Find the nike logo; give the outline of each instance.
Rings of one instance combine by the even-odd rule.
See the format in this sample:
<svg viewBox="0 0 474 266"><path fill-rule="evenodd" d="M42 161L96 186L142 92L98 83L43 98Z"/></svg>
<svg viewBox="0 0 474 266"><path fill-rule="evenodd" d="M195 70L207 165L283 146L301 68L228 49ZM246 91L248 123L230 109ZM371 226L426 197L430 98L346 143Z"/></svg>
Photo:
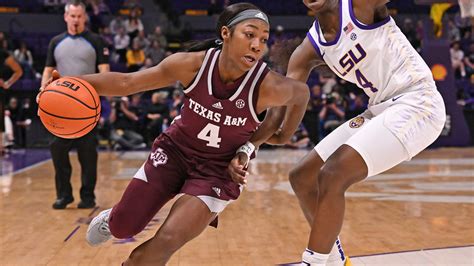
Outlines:
<svg viewBox="0 0 474 266"><path fill-rule="evenodd" d="M393 97L392 100L393 102L397 100L403 96L404 95L399 95L401 96Z"/></svg>

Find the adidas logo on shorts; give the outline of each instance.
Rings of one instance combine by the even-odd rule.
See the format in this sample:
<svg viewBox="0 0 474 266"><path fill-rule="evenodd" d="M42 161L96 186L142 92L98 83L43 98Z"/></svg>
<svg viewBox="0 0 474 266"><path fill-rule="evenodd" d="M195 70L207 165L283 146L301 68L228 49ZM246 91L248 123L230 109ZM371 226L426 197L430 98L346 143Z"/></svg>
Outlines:
<svg viewBox="0 0 474 266"><path fill-rule="evenodd" d="M216 187L212 187L212 189L218 196L219 198L221 194L221 189Z"/></svg>

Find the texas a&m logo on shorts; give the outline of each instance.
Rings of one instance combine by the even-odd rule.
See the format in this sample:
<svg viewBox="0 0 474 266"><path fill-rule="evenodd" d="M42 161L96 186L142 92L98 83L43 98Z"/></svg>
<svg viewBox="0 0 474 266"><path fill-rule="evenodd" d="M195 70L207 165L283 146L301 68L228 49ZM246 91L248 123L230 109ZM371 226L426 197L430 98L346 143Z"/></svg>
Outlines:
<svg viewBox="0 0 474 266"><path fill-rule="evenodd" d="M150 154L150 160L152 160L153 166L156 167L159 165L162 165L167 163L168 157L161 148L157 148L157 150Z"/></svg>
<svg viewBox="0 0 474 266"><path fill-rule="evenodd" d="M365 120L364 117L359 116L359 117L354 118L349 122L349 126L352 128L358 128L362 126Z"/></svg>

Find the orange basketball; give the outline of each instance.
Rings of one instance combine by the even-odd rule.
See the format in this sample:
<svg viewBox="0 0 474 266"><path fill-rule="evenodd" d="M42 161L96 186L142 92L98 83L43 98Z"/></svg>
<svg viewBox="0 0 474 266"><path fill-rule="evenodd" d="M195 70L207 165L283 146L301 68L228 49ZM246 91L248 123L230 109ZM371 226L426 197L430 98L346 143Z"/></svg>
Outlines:
<svg viewBox="0 0 474 266"><path fill-rule="evenodd" d="M93 87L87 82L75 77L64 77L54 81L45 88L39 97L39 108L38 113L43 124L49 132L59 137L69 139L78 138L90 132L95 126L99 120L101 108L99 96Z"/></svg>

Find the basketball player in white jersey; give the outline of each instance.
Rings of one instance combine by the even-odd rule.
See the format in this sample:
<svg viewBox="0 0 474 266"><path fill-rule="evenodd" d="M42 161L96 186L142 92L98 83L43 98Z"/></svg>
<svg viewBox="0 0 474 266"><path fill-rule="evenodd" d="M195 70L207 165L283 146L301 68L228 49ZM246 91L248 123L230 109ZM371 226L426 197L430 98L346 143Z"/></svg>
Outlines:
<svg viewBox="0 0 474 266"><path fill-rule="evenodd" d="M304 0L305 5L316 13L316 19L307 36L291 56L286 76L302 81L306 81L311 71L324 65L328 67L341 78L358 85L370 98L368 108L365 112L340 126L317 145L290 173L290 182L299 200L305 215L312 228L307 250L303 252L302 265L351 265L344 255L338 238L343 222L345 203L344 193L350 186L367 178L383 172L413 157L431 144L439 136L446 119L444 102L436 87L429 68L412 46L389 15L386 5L387 0ZM246 176L241 166L236 170L230 172L234 175ZM287 117L292 111L287 109ZM230 168L237 168L231 164Z"/></svg>

